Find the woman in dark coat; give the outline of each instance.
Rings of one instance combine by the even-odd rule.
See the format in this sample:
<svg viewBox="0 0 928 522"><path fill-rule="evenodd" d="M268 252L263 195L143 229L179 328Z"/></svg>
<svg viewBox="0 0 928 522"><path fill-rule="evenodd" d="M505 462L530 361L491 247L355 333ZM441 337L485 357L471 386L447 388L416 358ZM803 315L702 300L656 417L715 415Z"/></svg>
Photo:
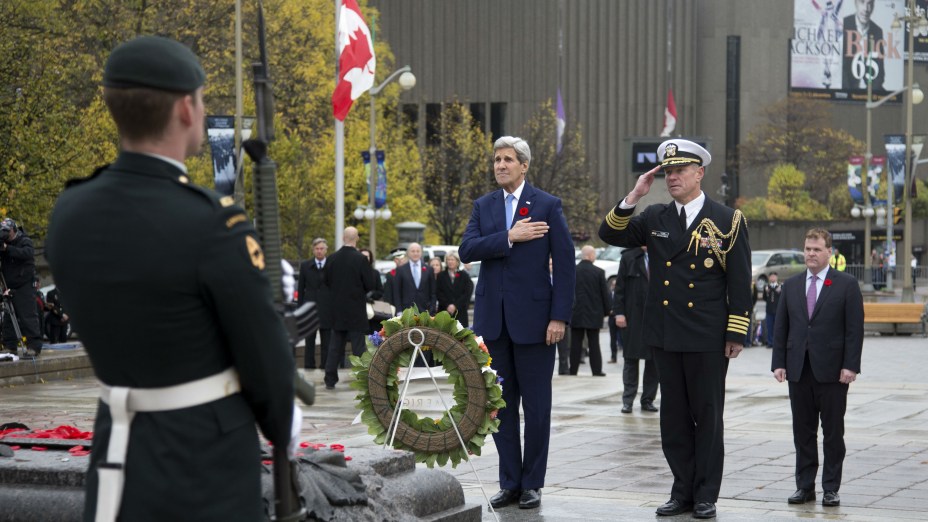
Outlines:
<svg viewBox="0 0 928 522"><path fill-rule="evenodd" d="M473 290L473 283L468 273L461 269L461 261L456 252L450 252L445 256L446 270L439 272L437 280L437 289L438 311L446 311L453 316L456 316L463 326L468 327L469 323L468 311Z"/></svg>

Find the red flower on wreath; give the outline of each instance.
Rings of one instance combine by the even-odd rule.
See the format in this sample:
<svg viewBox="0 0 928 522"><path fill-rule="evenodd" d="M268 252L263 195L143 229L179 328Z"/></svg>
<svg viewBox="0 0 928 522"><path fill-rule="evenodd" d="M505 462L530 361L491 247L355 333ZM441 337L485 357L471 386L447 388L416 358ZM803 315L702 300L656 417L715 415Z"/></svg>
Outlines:
<svg viewBox="0 0 928 522"><path fill-rule="evenodd" d="M524 207L523 207L519 209L519 215L521 216L525 216L529 213L528 208Z"/></svg>
<svg viewBox="0 0 928 522"><path fill-rule="evenodd" d="M824 281L824 285L827 287L831 286L832 282L833 281L829 279L825 279Z"/></svg>

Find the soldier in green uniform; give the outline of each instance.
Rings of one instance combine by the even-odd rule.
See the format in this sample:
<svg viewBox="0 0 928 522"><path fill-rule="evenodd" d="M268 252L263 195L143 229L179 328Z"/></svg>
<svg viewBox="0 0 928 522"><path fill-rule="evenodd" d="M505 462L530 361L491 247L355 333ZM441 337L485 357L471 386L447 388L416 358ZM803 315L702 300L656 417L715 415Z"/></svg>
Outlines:
<svg viewBox="0 0 928 522"><path fill-rule="evenodd" d="M700 188L711 155L704 148L689 140L671 139L657 148L661 164L640 177L631 192L606 216L599 230L600 237L609 244L627 247L648 246L650 278L644 316L644 342L651 347L660 378L662 448L674 477L670 501L658 508L657 515L670 516L693 510L694 518L714 518L723 470L723 413L726 375L729 361L741 353L750 322L751 298L751 275L750 252L746 223L741 213L709 199ZM648 193L659 169L664 171L668 190L674 202L652 205L633 217L636 203Z"/></svg>
<svg viewBox="0 0 928 522"><path fill-rule="evenodd" d="M117 46L108 59L103 77L104 99L118 129L121 149L116 161L85 179L71 181L59 198L50 221L46 249L53 276L103 387L94 430L94 443L88 471L84 520L183 521L263 520L259 442L255 422L273 445L292 447L295 411L293 382L294 364L283 323L273 306L263 255L250 219L232 200L190 183L183 161L200 150L204 133L203 70L196 56L180 42L158 37L142 37Z"/></svg>

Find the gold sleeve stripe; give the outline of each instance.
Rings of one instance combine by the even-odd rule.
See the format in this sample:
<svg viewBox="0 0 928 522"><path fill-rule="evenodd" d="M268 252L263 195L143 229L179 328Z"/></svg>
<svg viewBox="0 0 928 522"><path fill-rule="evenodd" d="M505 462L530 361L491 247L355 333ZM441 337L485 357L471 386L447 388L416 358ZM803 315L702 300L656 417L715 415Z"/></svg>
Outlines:
<svg viewBox="0 0 928 522"><path fill-rule="evenodd" d="M747 335L747 327L737 327L733 326L730 324L727 329L727 331L728 331L740 334Z"/></svg>
<svg viewBox="0 0 928 522"><path fill-rule="evenodd" d="M733 315L729 315L729 324L737 324L746 326L750 324L750 319L748 318Z"/></svg>
<svg viewBox="0 0 928 522"><path fill-rule="evenodd" d="M627 226L632 216L627 216L621 217L616 215L613 210L606 216L605 220L607 225L616 230L624 230Z"/></svg>

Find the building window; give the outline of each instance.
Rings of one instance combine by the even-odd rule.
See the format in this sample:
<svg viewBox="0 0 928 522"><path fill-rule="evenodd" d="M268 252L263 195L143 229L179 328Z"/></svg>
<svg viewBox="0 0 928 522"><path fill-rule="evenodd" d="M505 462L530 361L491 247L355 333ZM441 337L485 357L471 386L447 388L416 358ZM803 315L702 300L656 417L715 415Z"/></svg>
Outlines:
<svg viewBox="0 0 928 522"><path fill-rule="evenodd" d="M403 129L405 139L415 140L418 135L418 124L419 108L418 104L410 103L402 104L400 123Z"/></svg>
<svg viewBox="0 0 928 522"><path fill-rule="evenodd" d="M440 135L441 115L442 105L438 103L428 103L426 106L426 145L436 145L439 143Z"/></svg>
<svg viewBox="0 0 928 522"><path fill-rule="evenodd" d="M493 142L498 138L506 135L506 120L507 104L504 102L491 103L490 126L491 138Z"/></svg>
<svg viewBox="0 0 928 522"><path fill-rule="evenodd" d="M479 103L470 103L469 106L470 112L475 124L479 127L482 132L486 133L486 104L481 102Z"/></svg>

